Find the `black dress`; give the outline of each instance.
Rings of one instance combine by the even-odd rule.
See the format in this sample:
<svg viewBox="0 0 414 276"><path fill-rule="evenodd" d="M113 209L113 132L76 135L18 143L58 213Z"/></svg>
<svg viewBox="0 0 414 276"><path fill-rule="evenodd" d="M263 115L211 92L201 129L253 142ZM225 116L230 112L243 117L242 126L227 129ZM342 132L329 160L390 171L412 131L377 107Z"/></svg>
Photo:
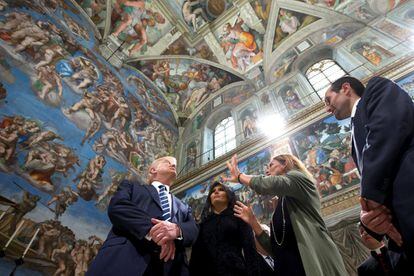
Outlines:
<svg viewBox="0 0 414 276"><path fill-rule="evenodd" d="M271 233L271 242L274 258L277 263L275 266L275 270L278 275L293 275L297 276L306 275L304 269L296 239L286 205L284 201L289 200L286 196L280 200L272 218ZM283 238L283 216L285 219L285 229L284 240ZM276 234L276 238L279 244L276 243L274 235ZM284 211L282 211L282 203Z"/></svg>
<svg viewBox="0 0 414 276"><path fill-rule="evenodd" d="M253 233L251 227L241 220L233 215L233 211L229 208L218 214L210 214L204 221L200 223L200 229L198 238L192 248L192 252L190 262L190 275L198 276L201 275L222 275L231 276L256 275L259 273L258 268L258 255L255 248Z"/></svg>

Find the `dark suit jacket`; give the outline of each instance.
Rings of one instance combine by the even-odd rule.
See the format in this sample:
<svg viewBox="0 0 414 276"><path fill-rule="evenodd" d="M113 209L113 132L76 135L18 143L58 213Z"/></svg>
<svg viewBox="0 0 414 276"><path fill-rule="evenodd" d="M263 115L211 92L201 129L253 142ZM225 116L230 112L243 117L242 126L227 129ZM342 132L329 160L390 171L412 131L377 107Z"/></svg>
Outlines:
<svg viewBox="0 0 414 276"><path fill-rule="evenodd" d="M262 255L258 254L259 270L260 271L259 275L264 276L273 276L277 275L277 271L276 273L269 265L263 257ZM276 261L275 264L276 266Z"/></svg>
<svg viewBox="0 0 414 276"><path fill-rule="evenodd" d="M146 239L145 237L153 225L150 218L162 219L162 211L158 193L152 185L140 185L131 183L127 181L123 181L120 185L117 192L111 200L108 210L108 214L113 226L107 238L93 262L92 262L86 275L90 276L101 275L143 275L149 264L159 260L160 247L153 242ZM190 208L174 196L172 196L172 217L171 222L176 223L182 230L183 240L175 240L176 248L175 259L164 264L164 275L188 275L188 263L184 251L185 247L190 247L197 237L198 233L198 229L192 216Z"/></svg>
<svg viewBox="0 0 414 276"><path fill-rule="evenodd" d="M361 196L385 205L393 212L394 223L402 235L405 250L412 258L414 246L414 141L413 137L414 129L414 105L408 94L397 85L390 80L374 76L368 83L356 111L353 121L354 130L352 155L361 175Z"/></svg>
<svg viewBox="0 0 414 276"><path fill-rule="evenodd" d="M404 268L405 265L402 254L388 250L385 246L381 250L381 257L375 251L371 251L371 256L360 265L357 270L359 276L408 276L413 274Z"/></svg>

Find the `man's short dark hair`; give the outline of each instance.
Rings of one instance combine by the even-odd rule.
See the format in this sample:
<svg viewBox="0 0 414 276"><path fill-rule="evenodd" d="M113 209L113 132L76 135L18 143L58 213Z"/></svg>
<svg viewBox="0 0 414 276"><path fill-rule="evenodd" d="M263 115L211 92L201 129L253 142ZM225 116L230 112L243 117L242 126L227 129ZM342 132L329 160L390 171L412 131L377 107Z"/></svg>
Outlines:
<svg viewBox="0 0 414 276"><path fill-rule="evenodd" d="M365 89L364 85L357 79L353 77L349 76L345 76L343 77L342 77L333 82L331 86L331 91L338 93L344 83L349 83L351 87L359 97L362 97L363 93Z"/></svg>

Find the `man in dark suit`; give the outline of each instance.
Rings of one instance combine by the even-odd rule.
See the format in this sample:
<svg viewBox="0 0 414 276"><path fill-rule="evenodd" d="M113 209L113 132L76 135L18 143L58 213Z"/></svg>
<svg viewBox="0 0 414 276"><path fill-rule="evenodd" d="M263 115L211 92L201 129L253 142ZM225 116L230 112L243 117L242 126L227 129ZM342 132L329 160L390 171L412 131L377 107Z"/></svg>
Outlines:
<svg viewBox="0 0 414 276"><path fill-rule="evenodd" d="M404 272L402 267L403 263L403 256L399 253L388 250L383 241L378 241L371 236L367 232L362 225L358 225L361 238L361 242L370 250L371 256L367 259L361 264L359 266L357 270L359 276L386 276L409 275Z"/></svg>
<svg viewBox="0 0 414 276"><path fill-rule="evenodd" d="M185 252L185 247L190 247L197 237L198 229L188 206L169 193L169 188L176 177L176 160L172 157L164 157L156 160L150 166L148 179L149 185L139 185L125 180L121 183L116 194L112 197L108 210L108 214L113 226L107 238L90 267L86 275L90 276L105 275L175 275L188 275L188 264Z"/></svg>
<svg viewBox="0 0 414 276"><path fill-rule="evenodd" d="M257 253L259 254L258 258L259 262L259 266L260 274L262 276L278 275L275 271L275 262L273 258L270 255L261 245L257 240L255 236L255 242ZM270 236L270 227L265 224L260 224L263 230L266 234Z"/></svg>
<svg viewBox="0 0 414 276"><path fill-rule="evenodd" d="M339 79L332 84L325 94L326 110L340 120L351 117L352 145L352 155L361 175L361 220L365 227L374 233L390 237L397 245L401 245L408 258L414 260L414 138L414 105L408 94L392 81L379 77L375 77L370 80L365 88L359 80L347 76Z"/></svg>

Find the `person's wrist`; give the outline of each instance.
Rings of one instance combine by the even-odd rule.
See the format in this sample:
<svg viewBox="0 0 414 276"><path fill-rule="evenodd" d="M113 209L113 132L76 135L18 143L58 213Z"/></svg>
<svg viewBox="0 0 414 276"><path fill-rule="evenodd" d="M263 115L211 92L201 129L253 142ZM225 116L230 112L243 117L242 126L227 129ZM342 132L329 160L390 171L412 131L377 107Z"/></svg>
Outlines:
<svg viewBox="0 0 414 276"><path fill-rule="evenodd" d="M240 177L242 173L240 171L239 174L237 176L238 183L241 183Z"/></svg>

